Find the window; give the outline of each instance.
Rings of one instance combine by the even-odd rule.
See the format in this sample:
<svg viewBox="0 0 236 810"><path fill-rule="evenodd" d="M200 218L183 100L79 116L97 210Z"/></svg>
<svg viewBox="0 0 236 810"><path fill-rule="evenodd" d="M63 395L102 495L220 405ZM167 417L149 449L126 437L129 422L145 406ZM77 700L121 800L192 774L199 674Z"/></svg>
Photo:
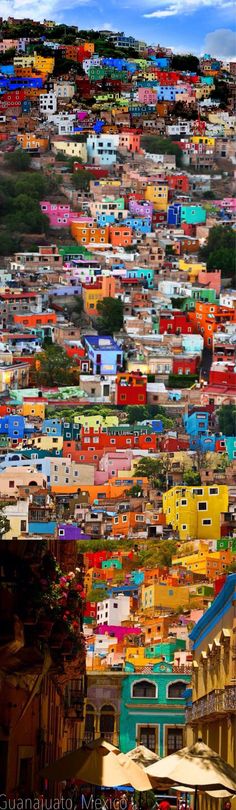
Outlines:
<svg viewBox="0 0 236 810"><path fill-rule="evenodd" d="M168 728L167 733L167 755L171 754L177 751L183 747L183 732L182 728L178 728L174 727L172 728Z"/></svg>
<svg viewBox="0 0 236 810"><path fill-rule="evenodd" d="M108 704L101 707L100 718L100 736L103 738L111 741L113 737L115 721L115 716L114 707Z"/></svg>
<svg viewBox="0 0 236 810"><path fill-rule="evenodd" d="M211 525L212 523L211 519L203 519L202 521L202 525Z"/></svg>
<svg viewBox="0 0 236 810"><path fill-rule="evenodd" d="M207 503L205 502L200 502L198 505L198 510L201 511L206 511L207 509Z"/></svg>
<svg viewBox="0 0 236 810"><path fill-rule="evenodd" d="M151 726L147 725L149 726L140 726L139 729L139 737L138 737L140 746L141 745L143 745L153 752L155 752L157 747L157 733L158 729L157 726Z"/></svg>
<svg viewBox="0 0 236 810"><path fill-rule="evenodd" d="M209 494L212 495L218 495L219 493L218 487L210 487L209 490Z"/></svg>
<svg viewBox="0 0 236 810"><path fill-rule="evenodd" d="M173 682L167 686L167 697L170 698L182 698L184 692L186 688L186 686L185 682L181 681L176 681L174 682Z"/></svg>
<svg viewBox="0 0 236 810"><path fill-rule="evenodd" d="M132 697L156 698L157 696L157 688L156 684L146 680L141 680L133 684L132 695Z"/></svg>
<svg viewBox="0 0 236 810"><path fill-rule="evenodd" d="M14 488L15 484L16 483L12 480L9 480L9 488Z"/></svg>
<svg viewBox="0 0 236 810"><path fill-rule="evenodd" d="M87 704L86 708L85 725L85 742L90 742L94 740L95 732L95 712L94 708L91 704Z"/></svg>
<svg viewBox="0 0 236 810"><path fill-rule="evenodd" d="M20 526L20 530L23 532L26 532L26 526L27 528L26 520L21 520Z"/></svg>

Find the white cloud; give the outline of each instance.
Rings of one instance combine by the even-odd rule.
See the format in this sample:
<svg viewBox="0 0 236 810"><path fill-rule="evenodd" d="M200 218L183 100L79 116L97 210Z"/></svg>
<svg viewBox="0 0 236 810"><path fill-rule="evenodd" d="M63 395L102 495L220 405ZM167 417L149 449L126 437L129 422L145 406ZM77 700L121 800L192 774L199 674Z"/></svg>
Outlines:
<svg viewBox="0 0 236 810"><path fill-rule="evenodd" d="M27 17L35 20L42 21L44 18L49 19L54 19L59 22L65 20L65 11L82 6L88 6L91 0L63 0L63 6L60 0L40 0L40 4L37 0L1 0L1 16L6 19L9 15L20 19Z"/></svg>
<svg viewBox="0 0 236 810"><path fill-rule="evenodd" d="M180 14L193 14L195 11L204 7L214 6L214 8L224 9L226 8L234 10L234 0L150 0L149 7L153 5L157 6L154 11L150 11L143 14L144 17L149 18L161 18L179 15ZM147 4L147 0L145 0L145 5Z"/></svg>
<svg viewBox="0 0 236 810"><path fill-rule="evenodd" d="M235 59L236 49L236 35L234 31L230 29L222 28L208 33L205 39L204 46L204 51L211 54L213 56L217 56L223 60L233 58L231 59Z"/></svg>

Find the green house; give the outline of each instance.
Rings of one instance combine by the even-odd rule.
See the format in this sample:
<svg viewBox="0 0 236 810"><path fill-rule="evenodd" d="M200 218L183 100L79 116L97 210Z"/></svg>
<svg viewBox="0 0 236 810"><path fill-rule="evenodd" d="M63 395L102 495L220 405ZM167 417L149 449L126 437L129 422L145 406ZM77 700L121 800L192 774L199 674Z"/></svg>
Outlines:
<svg viewBox="0 0 236 810"><path fill-rule="evenodd" d="M177 672L170 663L162 662L155 666L155 672L151 671L147 673L125 673L121 680L121 687L119 745L122 751L127 752L139 744L143 744L161 756L165 756L183 747L185 740L184 734L185 722L185 699L184 694L191 681L191 674Z"/></svg>

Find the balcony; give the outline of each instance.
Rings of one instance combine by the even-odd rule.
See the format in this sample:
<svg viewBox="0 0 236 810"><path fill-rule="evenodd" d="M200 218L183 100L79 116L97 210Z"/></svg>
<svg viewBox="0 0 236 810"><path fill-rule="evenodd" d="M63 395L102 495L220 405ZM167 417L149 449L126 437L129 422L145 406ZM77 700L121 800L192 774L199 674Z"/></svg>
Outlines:
<svg viewBox="0 0 236 810"><path fill-rule="evenodd" d="M214 718L217 715L222 715L230 713L236 713L236 685L224 688L226 690L217 690L194 702L191 708L187 709L186 715L187 723L191 724L200 719L206 719L210 717Z"/></svg>

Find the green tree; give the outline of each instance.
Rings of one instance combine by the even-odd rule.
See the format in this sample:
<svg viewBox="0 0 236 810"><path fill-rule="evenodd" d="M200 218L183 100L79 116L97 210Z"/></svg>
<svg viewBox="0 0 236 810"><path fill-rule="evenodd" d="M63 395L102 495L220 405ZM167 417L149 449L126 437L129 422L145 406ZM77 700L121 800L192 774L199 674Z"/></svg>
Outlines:
<svg viewBox="0 0 236 810"><path fill-rule="evenodd" d="M173 141L169 138L165 138L160 136L152 135L144 135L141 139L141 145L144 150L151 153L156 154L168 154L176 156L176 165L181 167L182 161L182 152L178 144Z"/></svg>
<svg viewBox="0 0 236 810"><path fill-rule="evenodd" d="M171 66L173 70L196 72L198 73L200 70L199 60L194 54L188 53L190 54L176 54L172 57Z"/></svg>
<svg viewBox="0 0 236 810"><path fill-rule="evenodd" d="M5 153L4 156L4 160L6 161L7 165L10 170L15 172L28 171L31 163L31 157L28 152L24 151L19 148L13 152Z"/></svg>
<svg viewBox="0 0 236 810"><path fill-rule="evenodd" d="M4 512L4 508L6 505L3 500L3 502L0 502L0 541L4 535L9 531L10 527L10 522L8 518L6 516Z"/></svg>
<svg viewBox="0 0 236 810"><path fill-rule="evenodd" d="M84 170L80 169L74 173L72 178L72 182L75 189L81 190L85 190L85 191L89 189L90 181L90 180L94 179L94 174L88 170L84 169Z"/></svg>
<svg viewBox="0 0 236 810"><path fill-rule="evenodd" d="M223 435L228 436L236 436L236 404L225 404L227 405L222 405L218 413L219 428Z"/></svg>
<svg viewBox="0 0 236 810"><path fill-rule="evenodd" d="M141 497L143 494L141 487L137 484L135 485L126 491L126 495L129 497Z"/></svg>
<svg viewBox="0 0 236 810"><path fill-rule="evenodd" d="M235 231L229 226L218 225L211 228L206 242L199 252L199 257L205 261L206 261L208 269L221 269L223 277L230 277L233 279L235 276Z"/></svg>
<svg viewBox="0 0 236 810"><path fill-rule="evenodd" d="M43 384L53 386L70 384L73 380L74 365L71 360L67 355L63 347L56 344L52 344L47 347L44 352L38 354L35 361L36 373L36 379Z"/></svg>
<svg viewBox="0 0 236 810"><path fill-rule="evenodd" d="M200 474L198 471L191 469L186 469L183 474L183 483L187 486L197 486L201 484L201 479Z"/></svg>
<svg viewBox="0 0 236 810"><path fill-rule="evenodd" d="M128 406L126 409L128 424L131 425L135 424L137 422L141 422L148 419L148 410L146 406L140 405L131 405L133 406Z"/></svg>
<svg viewBox="0 0 236 810"><path fill-rule="evenodd" d="M97 325L99 334L108 335L112 335L116 332L118 332L122 329L123 325L123 302L118 298L106 297L97 303L97 308L100 317L98 318Z"/></svg>
<svg viewBox="0 0 236 810"><path fill-rule="evenodd" d="M88 593L86 599L90 602L98 602L102 601L107 598L107 591L106 589L101 587L102 588L96 588L98 589L92 588Z"/></svg>
<svg viewBox="0 0 236 810"><path fill-rule="evenodd" d="M159 459L152 459L148 457L142 457L139 461L135 467L134 476L139 478L144 477L148 478L148 481L152 484L150 485L155 485L159 483L160 477L162 472L161 463Z"/></svg>

